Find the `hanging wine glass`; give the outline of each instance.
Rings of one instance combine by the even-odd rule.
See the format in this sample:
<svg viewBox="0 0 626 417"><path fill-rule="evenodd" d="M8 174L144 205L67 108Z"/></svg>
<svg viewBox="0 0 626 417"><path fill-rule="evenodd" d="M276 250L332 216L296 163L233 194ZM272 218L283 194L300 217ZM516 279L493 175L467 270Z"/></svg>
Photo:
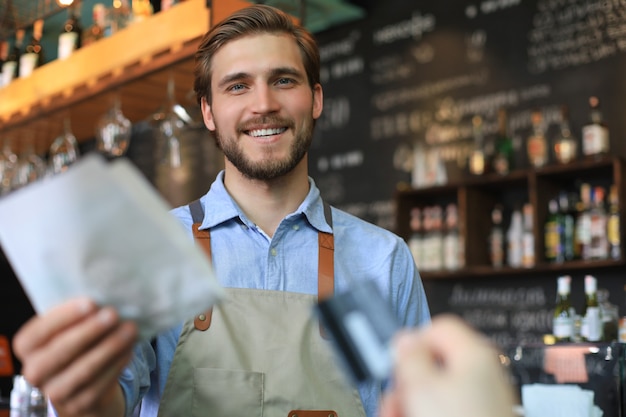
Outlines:
<svg viewBox="0 0 626 417"><path fill-rule="evenodd" d="M182 165L180 136L181 132L185 125L186 121L192 121L184 108L176 102L175 95L175 84L174 79L170 73L167 85L166 100L163 106L151 116L150 122L154 127L157 133L156 154L156 162L160 165L164 164L172 168L178 168Z"/></svg>
<svg viewBox="0 0 626 417"><path fill-rule="evenodd" d="M113 99L113 104L109 110L99 120L96 127L96 146L99 151L109 157L118 157L124 155L128 148L130 142L132 125L129 119L125 117L121 110L121 101L117 94Z"/></svg>
<svg viewBox="0 0 626 417"><path fill-rule="evenodd" d="M12 150L12 141L8 136L4 136L3 145L0 155L0 196L7 194L11 191L11 183L17 163L18 157Z"/></svg>
<svg viewBox="0 0 626 417"><path fill-rule="evenodd" d="M71 123L68 116L64 120L63 132L54 140L50 147L49 154L49 163L52 174L63 172L79 158L79 148L76 138L71 130Z"/></svg>
<svg viewBox="0 0 626 417"><path fill-rule="evenodd" d="M11 183L11 189L14 190L21 188L31 183L43 178L46 174L46 164L42 158L35 153L35 141L33 136L30 133L25 140L22 151L19 156Z"/></svg>

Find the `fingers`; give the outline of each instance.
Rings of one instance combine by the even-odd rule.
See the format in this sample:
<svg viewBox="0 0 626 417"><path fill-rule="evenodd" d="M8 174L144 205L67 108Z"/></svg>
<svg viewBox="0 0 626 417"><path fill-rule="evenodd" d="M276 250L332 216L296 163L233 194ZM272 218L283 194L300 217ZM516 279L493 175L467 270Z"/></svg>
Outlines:
<svg viewBox="0 0 626 417"><path fill-rule="evenodd" d="M489 340L484 336L472 328L459 317L452 315L442 315L434 318L431 325L419 333L419 343L423 343L427 349L429 349L439 362L440 370L457 369L464 369L468 364L476 361L478 354L482 358L486 356L493 356L495 359L495 349Z"/></svg>
<svg viewBox="0 0 626 417"><path fill-rule="evenodd" d="M77 298L54 308L43 315L34 317L25 324L16 335L13 342L13 348L17 357L22 360L31 352L44 344L60 331L83 319L96 310L96 304L86 298Z"/></svg>
<svg viewBox="0 0 626 417"><path fill-rule="evenodd" d="M121 328L103 342L104 347L98 352L91 352L80 365L76 364L59 376L48 383L45 390L52 402L59 410L63 410L63 415L78 416L88 415L90 411L98 410L113 403L113 396L120 393L120 388L118 382L119 375L132 357L132 345L124 345L129 332L135 332L135 329L125 329ZM122 326L134 326L130 323L126 323ZM119 344L116 338L121 339Z"/></svg>
<svg viewBox="0 0 626 417"><path fill-rule="evenodd" d="M64 410L63 415L76 416L84 416L107 405L105 400L120 391L117 378L130 359L138 331L135 323L121 321L116 311L110 307L98 308L93 302L86 299L76 299L59 306L40 316L33 318L21 328L14 340L14 349L18 357L22 362L22 372L27 380L33 385L43 389L54 404Z"/></svg>
<svg viewBox="0 0 626 417"><path fill-rule="evenodd" d="M23 362L23 373L29 382L36 386L40 386L54 375L68 367L70 363L81 357L119 324L119 319L115 311L111 308L103 308L85 317L70 327L65 328L54 336L44 341L44 343L33 347L28 354L28 359Z"/></svg>

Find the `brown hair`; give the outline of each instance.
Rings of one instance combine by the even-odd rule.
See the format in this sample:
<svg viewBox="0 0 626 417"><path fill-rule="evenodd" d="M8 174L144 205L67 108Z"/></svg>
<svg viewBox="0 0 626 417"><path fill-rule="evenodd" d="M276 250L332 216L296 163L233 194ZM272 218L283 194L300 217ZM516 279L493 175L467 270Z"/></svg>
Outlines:
<svg viewBox="0 0 626 417"><path fill-rule="evenodd" d="M210 29L204 36L195 56L195 74L194 89L199 105L203 96L209 104L211 100L211 82L212 70L211 65L214 54L222 47L231 41L247 35L270 33L283 33L293 36L299 47L302 57L309 84L312 88L320 82L320 59L318 47L311 33L301 26L294 23L289 15L271 6L257 4L237 11Z"/></svg>

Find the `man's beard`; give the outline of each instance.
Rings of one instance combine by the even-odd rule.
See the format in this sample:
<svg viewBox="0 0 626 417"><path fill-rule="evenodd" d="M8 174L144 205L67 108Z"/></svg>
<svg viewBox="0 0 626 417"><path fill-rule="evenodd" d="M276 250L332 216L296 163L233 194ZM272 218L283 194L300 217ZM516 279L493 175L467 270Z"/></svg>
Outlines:
<svg viewBox="0 0 626 417"><path fill-rule="evenodd" d="M301 161L308 151L312 142L313 132L315 121L313 118L309 118L304 124L301 130L297 132L287 158L279 160L270 158L264 158L263 160L255 162L250 160L244 153L242 149L239 145L239 141L235 139L225 140L222 135L218 126L216 126L215 135L217 143L227 159L247 178L257 180L272 180L284 176L293 170ZM243 134L244 128L238 128L238 134Z"/></svg>

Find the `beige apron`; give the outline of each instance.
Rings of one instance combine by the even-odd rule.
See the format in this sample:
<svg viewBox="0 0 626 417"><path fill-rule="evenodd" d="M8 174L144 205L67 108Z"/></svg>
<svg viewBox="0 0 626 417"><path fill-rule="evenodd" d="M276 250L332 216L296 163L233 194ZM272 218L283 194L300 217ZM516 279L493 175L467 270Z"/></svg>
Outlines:
<svg viewBox="0 0 626 417"><path fill-rule="evenodd" d="M230 288L227 300L209 311L184 324L160 404L158 417L366 417L358 391L351 386L338 366L329 341L323 338L321 329L312 312L317 296L291 292ZM319 232L319 251L318 292L320 298L331 295L334 289L333 262L333 234ZM210 231L198 229L203 218L202 208L197 201L190 205L194 222L193 229L196 240L210 257ZM325 212L329 221L330 206Z"/></svg>

